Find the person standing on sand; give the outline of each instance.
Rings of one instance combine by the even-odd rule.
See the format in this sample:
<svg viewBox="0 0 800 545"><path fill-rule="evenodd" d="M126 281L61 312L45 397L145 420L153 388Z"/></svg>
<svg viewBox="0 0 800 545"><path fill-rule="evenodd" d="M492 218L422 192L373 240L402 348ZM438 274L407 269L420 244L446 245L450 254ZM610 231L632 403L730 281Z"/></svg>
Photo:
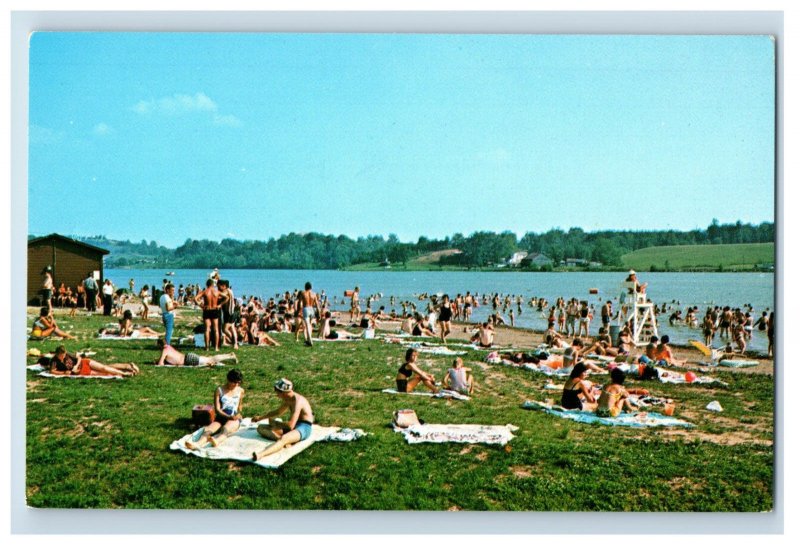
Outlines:
<svg viewBox="0 0 800 545"><path fill-rule="evenodd" d="M174 327L174 311L177 307L177 303L173 299L175 288L173 284L169 283L164 286L164 293L160 296L159 304L163 323L165 327L165 345L171 345L172 334Z"/></svg>
<svg viewBox="0 0 800 545"><path fill-rule="evenodd" d="M54 285L51 272L52 268L48 264L42 271L43 280L41 292L42 294L42 306L46 306L48 308L48 312L52 312L52 302Z"/></svg>
<svg viewBox="0 0 800 545"><path fill-rule="evenodd" d="M359 318L361 313L360 309L359 296L359 288L360 287L356 286L353 291L351 296L350 307L350 318L351 322L355 321Z"/></svg>
<svg viewBox="0 0 800 545"><path fill-rule="evenodd" d="M206 350L210 350L210 335L213 328L214 333L214 350L218 352L220 341L219 319L220 315L219 302L219 292L216 287L214 279L210 278L206 282L206 289L199 293L195 298L195 303L201 306L202 310L202 316L205 326L204 337Z"/></svg>
<svg viewBox="0 0 800 545"><path fill-rule="evenodd" d="M312 337L313 332L312 325L312 320L319 311L320 304L317 294L312 289L312 284L309 282L305 282L304 291L300 293L299 298L302 305L302 318L304 326L304 334L306 346L313 346Z"/></svg>
<svg viewBox="0 0 800 545"><path fill-rule="evenodd" d="M439 314L437 319L440 329L440 338L442 343L446 345L446 337L451 333L450 322L452 318L452 309L448 295L444 295L439 310Z"/></svg>

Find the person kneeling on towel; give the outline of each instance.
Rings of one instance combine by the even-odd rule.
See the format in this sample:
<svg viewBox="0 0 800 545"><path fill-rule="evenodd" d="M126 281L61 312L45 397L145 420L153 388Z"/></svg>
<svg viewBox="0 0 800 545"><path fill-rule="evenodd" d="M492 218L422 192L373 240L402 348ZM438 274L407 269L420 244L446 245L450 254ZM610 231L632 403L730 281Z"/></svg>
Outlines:
<svg viewBox="0 0 800 545"><path fill-rule="evenodd" d="M293 388L293 382L281 377L274 385L275 394L281 400L281 404L278 408L259 417L254 417L252 421L257 422L266 418L270 419L270 423L258 425L257 431L260 435L277 442L259 452L255 452L251 455L255 461L279 451L285 447L307 439L311 434L314 419L311 407L307 399L303 396L296 393ZM273 418L286 412L287 410L292 414L288 423L272 421Z"/></svg>

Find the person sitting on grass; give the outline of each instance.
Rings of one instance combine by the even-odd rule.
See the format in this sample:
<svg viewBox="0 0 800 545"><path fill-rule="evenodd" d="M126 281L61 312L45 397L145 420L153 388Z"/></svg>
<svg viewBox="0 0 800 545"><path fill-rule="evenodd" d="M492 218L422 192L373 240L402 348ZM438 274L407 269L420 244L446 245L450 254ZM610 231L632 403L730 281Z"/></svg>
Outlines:
<svg viewBox="0 0 800 545"><path fill-rule="evenodd" d="M453 361L452 367L448 370L443 379L442 388L448 390L452 390L465 395L472 395L474 390L474 380L471 369L464 367L462 358L458 357Z"/></svg>
<svg viewBox="0 0 800 545"><path fill-rule="evenodd" d="M94 360L84 357L68 354L64 345L60 345L55 349L55 354L49 361L50 373L57 375L81 375L85 376L94 375L131 376L139 374L139 369L135 364L129 363L103 364Z"/></svg>
<svg viewBox="0 0 800 545"><path fill-rule="evenodd" d="M222 364L225 361L232 360L235 364L238 360L236 354L216 354L212 356L202 356L190 352L183 354L170 345L167 345L163 339L157 339L157 346L162 350L161 355L156 365L161 366L166 364L173 366L207 366L211 367Z"/></svg>
<svg viewBox="0 0 800 545"><path fill-rule="evenodd" d="M35 339L43 339L55 335L61 338L75 340L76 337L68 333L61 330L57 325L48 308L49 307L41 307L39 317L35 320L32 328L31 337Z"/></svg>
<svg viewBox="0 0 800 545"><path fill-rule="evenodd" d="M686 363L686 360L680 360L674 357L669 344L670 340L669 336L665 335L661 337L661 341L656 350L654 358L650 358L655 361L657 365L664 365L681 366Z"/></svg>
<svg viewBox="0 0 800 545"><path fill-rule="evenodd" d="M547 329L544 334L544 343L550 348L565 348L569 346L569 345L563 338L560 333L555 330L554 324L549 324Z"/></svg>
<svg viewBox="0 0 800 545"><path fill-rule="evenodd" d="M471 337L471 342L478 342L479 346L484 348L488 348L492 346L494 342L494 337L495 333L494 328L489 321L487 321L482 323L477 331Z"/></svg>
<svg viewBox="0 0 800 545"><path fill-rule="evenodd" d="M119 326L104 327L99 330L99 335L109 335L135 338L143 336L160 336L159 332L147 326L134 326L132 319L132 312L129 310L125 310L122 317L119 321Z"/></svg>
<svg viewBox="0 0 800 545"><path fill-rule="evenodd" d="M576 363L573 368L568 379L564 384L561 402L561 406L566 409L574 409L591 411L595 410L597 404L592 392L593 385L590 381L586 380L588 369L583 363Z"/></svg>
<svg viewBox="0 0 800 545"><path fill-rule="evenodd" d="M225 386L216 388L214 395L215 421L204 428L201 436L196 443L188 439L185 443L185 447L194 450L200 449L208 443L215 447L220 445L239 429L242 416L242 408L245 391L241 386L243 379L241 371L234 369L227 373L227 381Z"/></svg>
<svg viewBox="0 0 800 545"><path fill-rule="evenodd" d="M649 395L649 391L645 389L627 389L623 387L625 378L625 374L620 368L615 368L610 372L611 383L606 385L602 388L600 396L597 402L596 414L600 417L617 417L624 409L629 412L635 412L636 408L631 404L628 398L629 394L642 395Z"/></svg>
<svg viewBox="0 0 800 545"><path fill-rule="evenodd" d="M406 352L404 363L401 365L396 376L396 385L398 393L411 393L421 381L433 394L438 392L434 376L420 369L416 364L418 353L416 349L410 348Z"/></svg>
<svg viewBox="0 0 800 545"><path fill-rule="evenodd" d="M416 316L416 322L412 330L412 336L433 337L437 336L433 330L432 330L427 318L419 313Z"/></svg>
<svg viewBox="0 0 800 545"><path fill-rule="evenodd" d="M281 450L285 447L307 439L311 434L314 421L313 413L310 404L306 398L294 391L293 382L281 377L274 385L274 390L277 396L281 400L281 404L278 408L263 415L252 419L255 423L269 417L269 423L259 424L257 430L260 435L276 443L258 452L252 452L253 462ZM291 415L288 422L275 421L271 419L288 411Z"/></svg>

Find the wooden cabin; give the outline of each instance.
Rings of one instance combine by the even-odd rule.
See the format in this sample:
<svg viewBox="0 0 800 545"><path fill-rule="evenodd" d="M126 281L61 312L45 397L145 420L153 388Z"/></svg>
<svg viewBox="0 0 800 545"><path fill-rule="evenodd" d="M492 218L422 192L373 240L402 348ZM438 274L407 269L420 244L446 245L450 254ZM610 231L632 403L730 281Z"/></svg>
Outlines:
<svg viewBox="0 0 800 545"><path fill-rule="evenodd" d="M103 257L111 252L107 250L54 233L49 235L28 240L28 263L27 304L37 306L41 304L42 271L46 266L51 266L54 285L56 290L61 283L71 287L74 292L77 285L84 280L89 272L93 272L98 280L98 286L102 284L104 278L103 265Z"/></svg>

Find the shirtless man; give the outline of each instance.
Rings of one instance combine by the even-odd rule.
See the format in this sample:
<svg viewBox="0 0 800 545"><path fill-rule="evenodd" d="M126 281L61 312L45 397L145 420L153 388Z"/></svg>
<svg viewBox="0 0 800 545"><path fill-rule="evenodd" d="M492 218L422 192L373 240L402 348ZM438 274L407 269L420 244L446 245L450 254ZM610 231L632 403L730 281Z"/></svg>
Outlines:
<svg viewBox="0 0 800 545"><path fill-rule="evenodd" d="M183 354L171 346L166 344L163 339L157 339L157 346L162 350L160 358L156 364L158 366L166 365L179 366L208 366L210 367L222 364L222 362L230 360L237 362L237 356L234 354L218 354L211 356L202 356L192 353Z"/></svg>
<svg viewBox="0 0 800 545"><path fill-rule="evenodd" d="M352 293L351 297L350 308L350 316L351 322L356 320L360 317L361 311L360 312L359 293L359 288L360 287L356 286Z"/></svg>
<svg viewBox="0 0 800 545"><path fill-rule="evenodd" d="M488 348L492 346L494 341L494 329L491 324L487 321L482 324L477 332L471 338L471 342L478 342L481 347Z"/></svg>
<svg viewBox="0 0 800 545"><path fill-rule="evenodd" d="M309 282L305 282L304 291L300 293L299 298L302 305L302 318L305 329L304 332L305 342L306 346L313 346L312 339L312 326L311 321L315 314L319 309L320 304L317 294L312 289L312 284Z"/></svg>
<svg viewBox="0 0 800 545"><path fill-rule="evenodd" d="M214 350L218 352L220 341L219 319L220 315L219 301L220 295L216 287L213 279L209 278L206 282L206 289L199 293L195 298L195 303L201 306L203 310L202 315L205 326L204 338L206 350L210 349L210 333L213 327L215 336L214 339Z"/></svg>
<svg viewBox="0 0 800 545"><path fill-rule="evenodd" d="M220 296L219 301L222 322L223 336L231 341L234 350L238 350L238 337L236 327L235 313L236 309L236 302L235 297L228 280L220 279L217 284Z"/></svg>
<svg viewBox="0 0 800 545"><path fill-rule="evenodd" d="M257 431L261 436L277 442L259 452L252 452L253 462L281 450L285 447L306 439L311 435L314 418L310 404L305 397L296 393L293 388L293 382L281 377L274 385L274 389L277 396L281 401L281 405L276 409L267 413L263 416L253 417L252 421L257 422L266 418L270 419L270 423L258 425ZM288 411L291 415L288 422L274 422L273 418Z"/></svg>

